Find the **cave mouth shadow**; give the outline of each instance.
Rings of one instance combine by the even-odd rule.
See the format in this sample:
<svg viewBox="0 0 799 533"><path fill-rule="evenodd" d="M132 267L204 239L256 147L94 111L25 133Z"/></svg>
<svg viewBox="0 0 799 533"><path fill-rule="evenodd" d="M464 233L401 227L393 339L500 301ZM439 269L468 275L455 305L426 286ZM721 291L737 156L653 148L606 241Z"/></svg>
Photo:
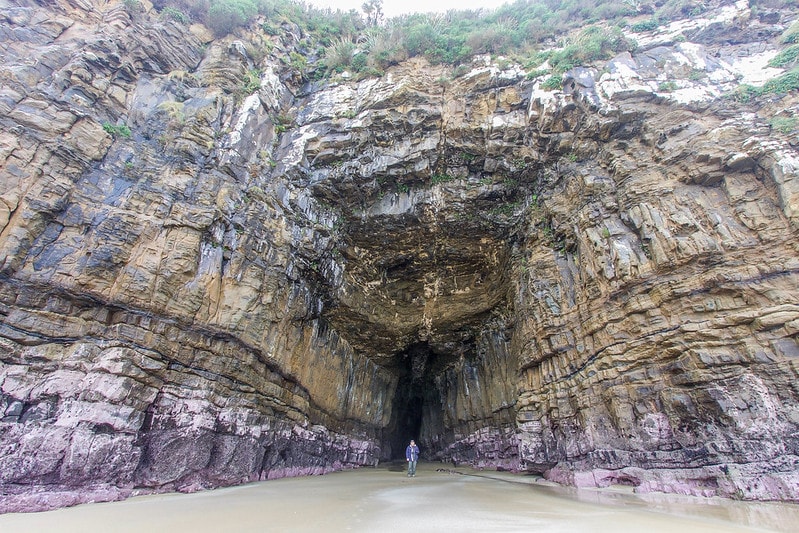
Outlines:
<svg viewBox="0 0 799 533"><path fill-rule="evenodd" d="M451 358L451 354L437 354L425 341L410 346L397 356L397 370L399 377L392 405L390 423L384 430L381 461L399 461L404 469L405 451L411 439L415 440L421 451L422 456L430 456L422 445L425 435L435 435L441 432L442 407L440 397L435 382L435 376Z"/></svg>

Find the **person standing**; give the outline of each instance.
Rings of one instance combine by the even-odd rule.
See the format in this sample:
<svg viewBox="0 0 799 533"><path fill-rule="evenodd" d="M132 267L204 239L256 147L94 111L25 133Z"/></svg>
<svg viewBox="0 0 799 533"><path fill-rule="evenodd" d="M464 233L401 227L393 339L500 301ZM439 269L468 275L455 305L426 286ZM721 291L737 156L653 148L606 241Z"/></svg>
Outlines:
<svg viewBox="0 0 799 533"><path fill-rule="evenodd" d="M408 477L415 477L416 467L419 455L419 448L412 439L406 449L406 459L408 463Z"/></svg>

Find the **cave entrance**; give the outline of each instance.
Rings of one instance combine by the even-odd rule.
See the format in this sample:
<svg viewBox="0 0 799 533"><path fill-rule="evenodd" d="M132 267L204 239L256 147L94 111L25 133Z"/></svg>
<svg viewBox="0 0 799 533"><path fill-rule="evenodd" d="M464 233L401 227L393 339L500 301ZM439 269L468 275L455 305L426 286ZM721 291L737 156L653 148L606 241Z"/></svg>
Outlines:
<svg viewBox="0 0 799 533"><path fill-rule="evenodd" d="M425 443L430 441L429 436L439 434L442 429L442 408L439 394L435 382L436 372L441 370L441 363L448 358L432 351L429 345L423 342L412 345L397 356L397 369L399 377L394 397L389 425L384 429L381 460L404 460L406 447L412 438L420 447L424 457L429 450L424 449Z"/></svg>

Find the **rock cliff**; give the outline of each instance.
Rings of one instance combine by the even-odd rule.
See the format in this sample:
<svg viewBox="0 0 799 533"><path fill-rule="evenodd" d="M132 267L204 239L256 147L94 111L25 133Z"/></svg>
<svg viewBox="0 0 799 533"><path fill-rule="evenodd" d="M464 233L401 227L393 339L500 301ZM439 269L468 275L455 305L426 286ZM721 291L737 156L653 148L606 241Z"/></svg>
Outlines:
<svg viewBox="0 0 799 533"><path fill-rule="evenodd" d="M796 91L744 104L725 97L744 80L756 84L783 71L766 67L796 13L755 13L744 3L723 5L708 15L636 36L639 48L602 64L574 68L552 92L514 63L478 57L463 76L416 58L394 67L381 78L306 82L287 59L297 43L296 31L272 37L254 29L214 41L203 30L101 0L3 1L0 121L0 511L36 510L151 491L189 490L369 465L401 455L407 438L417 437L425 458L532 472L575 486L635 485L637 490L799 501L799 152L796 134L770 127L769 118L797 116Z"/></svg>

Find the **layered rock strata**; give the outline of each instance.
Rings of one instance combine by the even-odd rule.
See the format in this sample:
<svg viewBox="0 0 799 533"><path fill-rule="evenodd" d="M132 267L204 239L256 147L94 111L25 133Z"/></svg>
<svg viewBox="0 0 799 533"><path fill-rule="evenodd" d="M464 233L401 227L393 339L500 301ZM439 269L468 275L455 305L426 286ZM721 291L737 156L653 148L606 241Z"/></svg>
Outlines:
<svg viewBox="0 0 799 533"><path fill-rule="evenodd" d="M187 490L374 464L401 455L406 440L416 436L426 458L533 472L578 485L632 484L638 489L758 499L799 500L797 457L799 329L797 227L799 155L795 139L769 128L768 118L797 112L795 93L749 107L721 97L740 82L762 74L792 14L754 19L746 6L724 6L712 17L678 28L692 40L674 39L673 26L642 37L638 50L601 66L569 71L561 91L545 91L520 68L477 58L468 74L452 80L449 70L412 59L377 79L306 83L283 61L295 44L292 31L279 38L253 31L204 43L204 32L146 14L134 17L120 4L66 2L15 4L4 12L0 205L0 479L4 511L41 509L150 491ZM257 69L261 87L249 94L243 81Z"/></svg>

